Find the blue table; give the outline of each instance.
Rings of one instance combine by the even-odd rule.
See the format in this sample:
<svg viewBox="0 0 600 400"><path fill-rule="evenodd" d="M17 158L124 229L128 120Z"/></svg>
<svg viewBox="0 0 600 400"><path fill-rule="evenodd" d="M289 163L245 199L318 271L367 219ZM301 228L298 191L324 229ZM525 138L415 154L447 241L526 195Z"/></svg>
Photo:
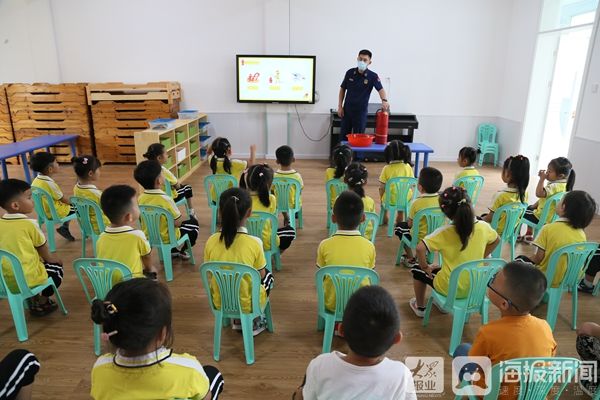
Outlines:
<svg viewBox="0 0 600 400"><path fill-rule="evenodd" d="M415 177L418 177L419 167L420 154L423 153L423 167L427 167L429 154L435 152L432 148L422 143L405 143L410 149L412 153L415 153L415 165L414 167ZM341 142L347 145L352 149L355 154L355 159L360 160L364 155L364 153L383 153L386 145L373 143L373 144L367 147L358 147L352 146L347 142Z"/></svg>
<svg viewBox="0 0 600 400"><path fill-rule="evenodd" d="M8 178L8 172L6 164L6 159L14 157L20 157L23 167L26 181L31 184L31 174L27 158L28 153L31 157L34 151L43 148L50 152L50 147L62 143L68 142L73 156L76 156L76 146L75 142L79 135L73 134L69 134L67 135L46 135L10 144L0 145L0 161L2 165L2 171L4 180Z"/></svg>

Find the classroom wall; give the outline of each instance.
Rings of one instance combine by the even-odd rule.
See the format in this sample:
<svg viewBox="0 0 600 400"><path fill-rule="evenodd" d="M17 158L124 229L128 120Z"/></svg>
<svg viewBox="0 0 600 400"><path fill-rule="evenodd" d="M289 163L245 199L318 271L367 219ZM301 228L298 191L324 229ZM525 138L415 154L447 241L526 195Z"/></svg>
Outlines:
<svg viewBox="0 0 600 400"><path fill-rule="evenodd" d="M597 20L592 41L590 62L587 68L587 77L584 81L578 115L569 152L569 159L574 162L576 171L576 188L588 191L600 203L600 185L598 177L598 154L600 154L600 41L599 22L600 16L597 15Z"/></svg>
<svg viewBox="0 0 600 400"><path fill-rule="evenodd" d="M434 160L454 160L459 146L475 143L475 128L482 121L502 122L498 118L514 118L514 113L502 113L503 96L513 96L505 87L506 54L511 51L510 38L520 38L529 16L522 16L515 0L396 1L374 0L366 11L364 1L272 0L245 0L209 1L109 0L98 2L87 0L31 0L22 3L47 5L47 19L53 27L45 39L49 42L46 47L55 51L59 73L53 74L65 81L111 81L140 82L158 80L179 80L184 90L184 106L197 108L210 114L214 132L231 138L239 152L245 152L249 144L256 142L260 151L272 154L278 144L289 142L301 157L326 157L329 148L326 134L329 123L329 108L336 107L339 84L345 70L354 66L357 50L366 46L374 52L372 69L379 73L394 111L417 113L421 124L414 139L431 144L436 150ZM235 100L235 53L311 53L317 56L317 88L321 100L315 105L298 106L237 104ZM36 57L31 59L34 69L45 69L45 61ZM2 80L11 80L12 74L2 74ZM0 12L0 26L4 25L5 15ZM524 62L519 73L529 69ZM510 37L505 29L511 27Z"/></svg>

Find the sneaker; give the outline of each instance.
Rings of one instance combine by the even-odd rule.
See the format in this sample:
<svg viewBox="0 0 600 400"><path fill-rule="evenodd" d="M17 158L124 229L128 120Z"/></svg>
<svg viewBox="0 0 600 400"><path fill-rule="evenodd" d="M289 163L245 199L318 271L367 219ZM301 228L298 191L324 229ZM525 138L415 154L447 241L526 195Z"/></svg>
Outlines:
<svg viewBox="0 0 600 400"><path fill-rule="evenodd" d="M195 217L196 215L196 213L194 209L190 209L189 211L189 215Z"/></svg>
<svg viewBox="0 0 600 400"><path fill-rule="evenodd" d="M76 240L75 239L72 235L69 230L66 226L62 225L55 231L67 240L72 242Z"/></svg>
<svg viewBox="0 0 600 400"><path fill-rule="evenodd" d="M341 328L342 323L338 321L338 322L335 323L334 330L334 336L336 336L341 338L345 337L344 336L340 328Z"/></svg>
<svg viewBox="0 0 600 400"><path fill-rule="evenodd" d="M178 254L179 258L180 258L185 261L189 260L191 258L185 250L181 250Z"/></svg>
<svg viewBox="0 0 600 400"><path fill-rule="evenodd" d="M411 269L417 267L419 264L416 258L410 258L410 259L404 256L401 261L401 265L405 267L405 268L409 268Z"/></svg>
<svg viewBox="0 0 600 400"><path fill-rule="evenodd" d="M233 319L232 318L231 323L232 330L238 331L242 331L242 329L241 320L237 319Z"/></svg>
<svg viewBox="0 0 600 400"><path fill-rule="evenodd" d="M417 304L416 297L415 299L414 297L409 300L409 305L410 307L417 317L422 318L424 317L425 313L425 307L418 307Z"/></svg>
<svg viewBox="0 0 600 400"><path fill-rule="evenodd" d="M59 306L55 302L50 299L48 299L46 303L40 303L36 301L31 301L29 310L31 315L36 317L40 317L45 316L57 310Z"/></svg>
<svg viewBox="0 0 600 400"><path fill-rule="evenodd" d="M172 249L171 250L171 258L174 259L178 258L180 257L180 253L178 249L174 248Z"/></svg>
<svg viewBox="0 0 600 400"><path fill-rule="evenodd" d="M534 241L534 239L533 235L527 234L528 235L524 235L523 239L523 243L530 244Z"/></svg>
<svg viewBox="0 0 600 400"><path fill-rule="evenodd" d="M594 286L588 286L585 282L583 278L579 283L578 286L578 291L584 293L592 294L594 290Z"/></svg>
<svg viewBox="0 0 600 400"><path fill-rule="evenodd" d="M263 317L257 317L253 322L253 336L256 336L262 332L266 329L266 319Z"/></svg>
<svg viewBox="0 0 600 400"><path fill-rule="evenodd" d="M443 314L447 314L450 312L446 310L445 310L435 297L433 299L433 303L439 311L439 312Z"/></svg>

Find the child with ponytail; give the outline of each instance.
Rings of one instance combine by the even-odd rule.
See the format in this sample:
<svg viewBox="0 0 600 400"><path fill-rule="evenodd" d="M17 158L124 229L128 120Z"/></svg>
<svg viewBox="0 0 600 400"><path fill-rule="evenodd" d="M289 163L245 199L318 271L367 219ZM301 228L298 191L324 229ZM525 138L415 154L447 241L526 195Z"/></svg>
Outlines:
<svg viewBox="0 0 600 400"><path fill-rule="evenodd" d="M94 299L91 308L91 317L94 323L101 325L103 339L110 342L115 348L115 352L100 356L93 367L91 375L91 397L96 400L106 400L119 398L156 399L187 398L216 400L223 389L224 382L221 374L217 368L210 366L202 366L194 356L187 354L176 354L170 348L173 342L172 321L172 300L167 286L146 278L135 278L117 284L109 291L104 300Z"/></svg>
<svg viewBox="0 0 600 400"><path fill-rule="evenodd" d="M209 164L213 174L226 174L234 176L239 181L242 173L249 165L253 165L255 163L256 153L256 145L252 144L250 147L250 159L246 161L235 159L231 159L232 151L231 145L228 139L220 137L216 137L212 142L208 150L209 160Z"/></svg>
<svg viewBox="0 0 600 400"><path fill-rule="evenodd" d="M462 147L459 151L457 162L460 167L462 167L461 171L457 172L454 179L456 180L466 176L473 176L480 175L478 170L474 166L477 156L480 152L480 150L468 146L466 147Z"/></svg>
<svg viewBox="0 0 600 400"><path fill-rule="evenodd" d="M576 175L571 163L566 157L558 157L550 161L546 170L540 170L538 173L538 182L536 188L536 195L539 200L534 204L529 206L524 217L527 220L537 224L548 198L555 194L562 192L568 192L572 190L575 182ZM529 227L525 236L521 239L527 242L533 241L532 229ZM549 223L555 214L555 210L552 206L545 223ZM544 186L545 181L549 182Z"/></svg>
<svg viewBox="0 0 600 400"><path fill-rule="evenodd" d="M384 150L384 156L387 165L382 169L379 179L380 184L379 192L382 202L385 194L385 187L388 180L398 177L414 177L414 173L411 162L411 149L400 140L394 140L389 142ZM392 221L398 223L404 219L403 212L398 212L396 221ZM391 204L395 204L395 198L396 188L392 186L392 191L391 195L393 200ZM387 211L383 218L383 224L387 224L388 220ZM408 197L412 197L411 193Z"/></svg>
<svg viewBox="0 0 600 400"><path fill-rule="evenodd" d="M179 183L177 178L165 165L168 161L168 155L166 152L165 146L160 143L154 143L149 146L146 153L143 155L147 160L158 161L161 166L162 175L166 182L167 180L171 187L171 193L166 193L171 196L176 203L185 198L190 211L190 215L195 216L195 213L192 202L193 192L191 185L183 185Z"/></svg>
<svg viewBox="0 0 600 400"><path fill-rule="evenodd" d="M332 179L342 179L344 175L344 172L347 166L352 162L353 154L351 149L348 145L338 144L334 148L331 154L330 159L330 167L326 169L325 178L326 182Z"/></svg>
<svg viewBox="0 0 600 400"><path fill-rule="evenodd" d="M71 161L77 176L77 183L74 188L73 192L74 196L86 199L95 202L100 208L100 202L102 191L95 186L95 182L99 179L100 175L101 162L95 157L91 155L83 155L79 157L73 157ZM104 214L97 216L94 210L90 210L90 218L93 229L98 235L102 233L99 229L98 221L101 217L105 227L110 225L110 220Z"/></svg>
<svg viewBox="0 0 600 400"><path fill-rule="evenodd" d="M271 187L273 182L274 172L270 166L266 164L257 164L251 166L242 176L240 183L240 187L247 189L250 193L252 201L252 211L266 212L277 215L277 199L271 192ZM295 230L289 224L277 229L277 243L281 252L287 249L295 238L296 234ZM264 227L262 239L265 250L270 250L271 235L272 229L271 225L268 221Z"/></svg>
<svg viewBox="0 0 600 400"><path fill-rule="evenodd" d="M252 201L250 195L245 189L237 188L230 188L223 192L219 200L219 209L221 217L221 231L210 236L206 243L204 250L204 262L216 261L240 263L254 268L259 271L261 277L260 298L261 307L265 306L274 279L272 274L266 270L266 261L263 250L263 245L260 239L249 235L245 226L246 221L252 213ZM251 278L245 275L240 286L240 301L242 309L246 313L251 311ZM213 302L218 309L221 305L221 298L217 284L214 280L210 283ZM262 332L265 328L265 321L259 317L254 323L254 335ZM240 322L235 320L232 325L233 329L241 330Z"/></svg>
<svg viewBox="0 0 600 400"><path fill-rule="evenodd" d="M423 318L426 302L426 287L430 286L443 295L448 295L451 272L460 265L466 262L485 258L492 252L499 242L498 235L487 222L475 220L474 211L467 193L463 188L453 186L444 190L439 197L439 205L444 214L451 220L452 224L441 227L423 239L417 246L416 252L419 265L411 269L415 295L409 302L410 307L417 316ZM468 294L469 278L467 274L462 274L458 281L457 298L463 298ZM442 257L442 266L428 265L426 253L438 251Z"/></svg>
<svg viewBox="0 0 600 400"><path fill-rule="evenodd" d="M482 215L481 219L489 223L492 221L495 212L501 207L507 204L516 202L527 203L528 196L527 191L529 180L530 163L528 158L522 155L509 156L504 162L501 176L503 181L507 186L496 193L493 198L492 204L489 208L489 213ZM498 220L497 233L502 234L506 223L504 215Z"/></svg>
<svg viewBox="0 0 600 400"><path fill-rule="evenodd" d="M368 177L368 172L366 167L362 164L358 162L352 162L346 169L344 175L344 182L348 185L348 189L354 192L360 196L364 206L364 212L376 212L374 200L370 196L366 195L364 187L367 183ZM365 231L365 237L369 238L373 229L373 225L369 225Z"/></svg>

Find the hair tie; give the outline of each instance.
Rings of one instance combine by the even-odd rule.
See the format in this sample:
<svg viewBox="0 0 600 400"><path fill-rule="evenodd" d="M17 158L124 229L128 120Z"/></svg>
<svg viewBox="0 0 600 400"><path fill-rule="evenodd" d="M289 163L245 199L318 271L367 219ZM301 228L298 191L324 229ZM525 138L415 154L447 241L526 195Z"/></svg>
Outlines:
<svg viewBox="0 0 600 400"><path fill-rule="evenodd" d="M464 198L460 200L460 202L459 200L457 204L460 204L458 205L462 204L467 203L467 200Z"/></svg>
<svg viewBox="0 0 600 400"><path fill-rule="evenodd" d="M444 193L443 196L445 198L449 197L448 196L448 193Z"/></svg>
<svg viewBox="0 0 600 400"><path fill-rule="evenodd" d="M113 315L117 313L118 311L117 307L112 303L110 302L104 302L106 311L109 315Z"/></svg>
<svg viewBox="0 0 600 400"><path fill-rule="evenodd" d="M88 161L88 158L86 157L84 157L82 163L85 165L87 165Z"/></svg>
<svg viewBox="0 0 600 400"><path fill-rule="evenodd" d="M101 335L101 339L104 341L109 341L109 338L112 336L117 334L119 332L116 330L112 330L114 331L108 332L109 333L103 332Z"/></svg>
<svg viewBox="0 0 600 400"><path fill-rule="evenodd" d="M261 171L259 174L259 177L263 177L264 175L263 171L262 173Z"/></svg>
<svg viewBox="0 0 600 400"><path fill-rule="evenodd" d="M232 196L232 198L234 201L235 202L239 201L239 198L236 196Z"/></svg>

